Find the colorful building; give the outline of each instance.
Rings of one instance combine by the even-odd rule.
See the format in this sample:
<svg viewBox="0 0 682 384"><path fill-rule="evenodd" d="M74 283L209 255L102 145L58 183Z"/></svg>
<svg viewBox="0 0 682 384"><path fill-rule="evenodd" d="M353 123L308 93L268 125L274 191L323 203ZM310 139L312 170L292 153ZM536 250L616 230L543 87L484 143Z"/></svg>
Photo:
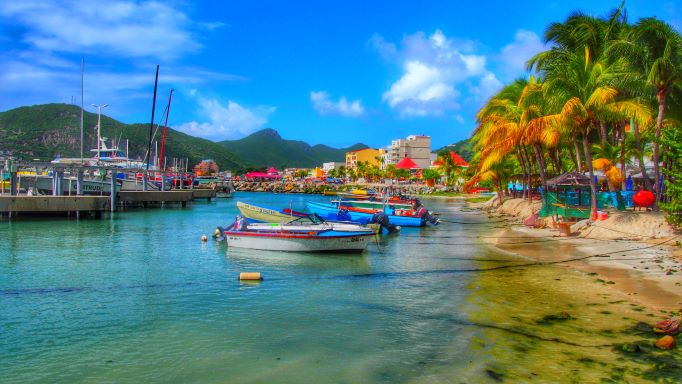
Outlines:
<svg viewBox="0 0 682 384"><path fill-rule="evenodd" d="M386 159L385 164L397 164L403 159L407 157L411 158L420 168L427 168L430 166L431 162L430 136L420 135L411 135L404 139L393 140L387 150Z"/></svg>
<svg viewBox="0 0 682 384"><path fill-rule="evenodd" d="M357 164L360 162L366 162L373 165L381 166L381 161L377 158L381 158L383 151L371 148L366 148L353 151L347 152L345 165L347 169L357 169Z"/></svg>

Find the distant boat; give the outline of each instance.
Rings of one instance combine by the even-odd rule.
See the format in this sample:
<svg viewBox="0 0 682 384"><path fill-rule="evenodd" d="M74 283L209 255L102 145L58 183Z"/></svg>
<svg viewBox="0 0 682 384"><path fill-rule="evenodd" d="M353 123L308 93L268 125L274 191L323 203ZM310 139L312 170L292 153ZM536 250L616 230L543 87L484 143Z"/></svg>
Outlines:
<svg viewBox="0 0 682 384"><path fill-rule="evenodd" d="M52 194L54 180L52 176L48 175L19 175L18 183L20 187L26 189L31 188L34 193L41 194ZM88 195L110 195L111 191L111 180L83 179L81 187L82 193ZM77 195L77 181L75 177L64 177L61 182L61 190L63 195ZM121 190L121 181L117 180L115 184L116 193Z"/></svg>
<svg viewBox="0 0 682 384"><path fill-rule="evenodd" d="M92 153L91 157L85 158L64 158L58 157L51 161L51 163L56 164L82 165L93 166L112 166L124 168L142 168L146 166L146 163L130 159L114 144L112 142L112 147L108 147L106 143L107 138L99 137L98 138L99 143L98 148L94 148L89 151Z"/></svg>
<svg viewBox="0 0 682 384"><path fill-rule="evenodd" d="M244 219L239 219L227 229L218 226L214 234L215 240L226 241L229 247L263 250L294 252L326 252L359 253L366 249L374 233L370 231L358 232L338 231L329 229L321 230L307 230L303 228L295 230L286 230L279 228L272 228L252 229Z"/></svg>

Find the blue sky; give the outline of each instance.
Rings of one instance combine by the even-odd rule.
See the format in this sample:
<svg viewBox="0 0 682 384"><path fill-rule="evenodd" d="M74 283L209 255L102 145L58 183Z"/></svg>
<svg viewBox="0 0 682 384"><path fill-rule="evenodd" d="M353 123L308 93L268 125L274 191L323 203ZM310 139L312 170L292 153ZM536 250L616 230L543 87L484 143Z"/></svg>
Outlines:
<svg viewBox="0 0 682 384"><path fill-rule="evenodd" d="M126 123L150 121L155 64L161 64L157 116L163 111L171 87L175 90L168 124L189 134L216 140L240 138L262 128L275 128L284 137L340 147L360 142L376 147L389 145L390 140L412 134L431 134L434 148L468 137L475 124L473 117L484 101L507 81L524 74L524 61L544 48L541 37L549 22L562 21L574 10L601 16L620 4L616 1L501 1L471 2L441 1L241 1L158 1L37 1L25 0L0 2L0 110L49 102L80 102L80 59L85 58L85 106L92 112L91 104L109 104L104 113ZM680 29L682 25L682 5L672 1L629 0L625 3L630 21L654 15Z"/></svg>

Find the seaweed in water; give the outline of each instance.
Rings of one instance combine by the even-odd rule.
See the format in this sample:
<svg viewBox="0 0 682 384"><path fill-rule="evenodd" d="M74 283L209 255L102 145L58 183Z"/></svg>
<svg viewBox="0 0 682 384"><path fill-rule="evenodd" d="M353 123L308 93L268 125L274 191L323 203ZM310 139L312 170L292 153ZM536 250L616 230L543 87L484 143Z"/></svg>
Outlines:
<svg viewBox="0 0 682 384"><path fill-rule="evenodd" d="M500 372L499 371L492 368L486 368L485 371L488 376L492 379L497 382L502 382L504 379L504 375Z"/></svg>
<svg viewBox="0 0 682 384"><path fill-rule="evenodd" d="M569 320L574 320L576 319L569 314L570 313L565 312L561 312L557 314L552 314L544 316L542 319L536 321L537 324L545 325L549 325L553 324L557 322L561 322Z"/></svg>

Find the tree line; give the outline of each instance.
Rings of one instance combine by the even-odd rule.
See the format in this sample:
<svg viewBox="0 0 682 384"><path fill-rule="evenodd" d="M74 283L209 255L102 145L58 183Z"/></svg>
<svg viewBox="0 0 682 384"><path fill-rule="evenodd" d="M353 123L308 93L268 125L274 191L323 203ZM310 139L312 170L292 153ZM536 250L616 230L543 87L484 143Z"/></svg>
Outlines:
<svg viewBox="0 0 682 384"><path fill-rule="evenodd" d="M571 171L586 173L590 180L591 210L597 210L597 187L594 176L596 170L604 171L610 191L625 189L626 166L633 165L639 172L645 189L654 193L659 204L679 220L681 208L680 195L674 177L680 173L680 115L682 99L682 38L677 30L667 23L652 17L642 18L633 23L629 22L624 4L604 17L597 17L574 11L564 22L551 23L545 30L544 39L550 48L530 58L527 64L529 75L509 83L486 102L477 115L477 126L472 136L476 154L473 162L471 183L490 181L501 191L512 175L518 174L527 186L537 176L543 191L547 191L548 177ZM651 159L653 166L650 173L645 166L645 158Z"/></svg>

